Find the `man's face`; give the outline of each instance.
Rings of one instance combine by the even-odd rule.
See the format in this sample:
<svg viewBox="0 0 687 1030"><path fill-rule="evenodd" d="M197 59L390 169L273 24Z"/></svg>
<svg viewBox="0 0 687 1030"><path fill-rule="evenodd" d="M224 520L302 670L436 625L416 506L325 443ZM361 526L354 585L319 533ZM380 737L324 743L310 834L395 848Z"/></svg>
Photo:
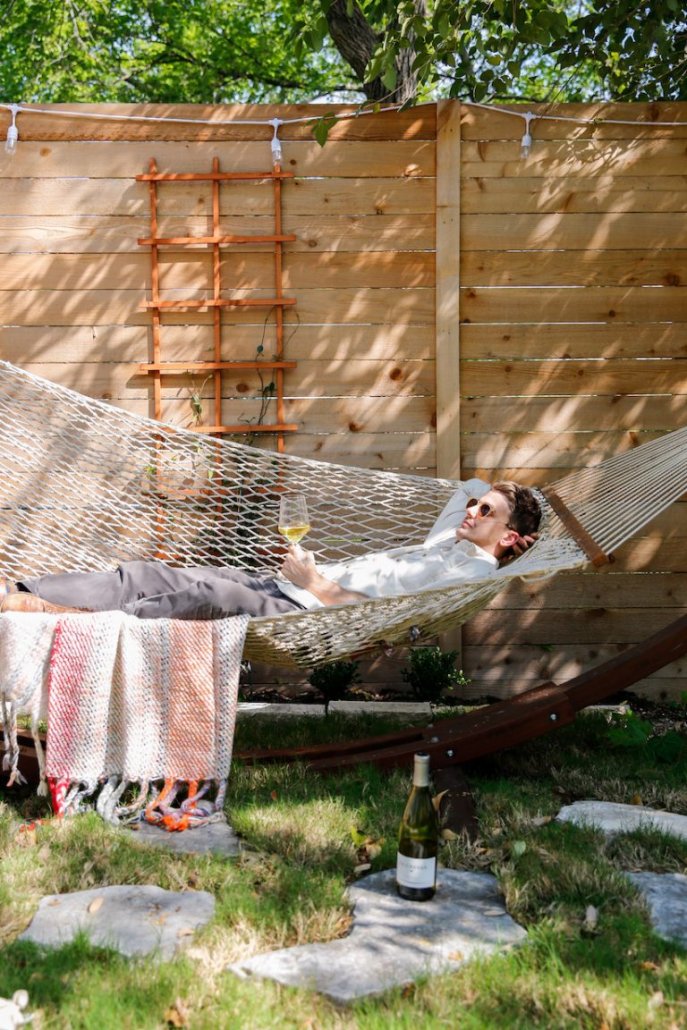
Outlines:
<svg viewBox="0 0 687 1030"><path fill-rule="evenodd" d="M507 525L511 512L505 496L498 491L490 490L467 508L465 518L456 531L456 540L468 540L492 554L497 554L499 547L506 548L513 543L513 532Z"/></svg>

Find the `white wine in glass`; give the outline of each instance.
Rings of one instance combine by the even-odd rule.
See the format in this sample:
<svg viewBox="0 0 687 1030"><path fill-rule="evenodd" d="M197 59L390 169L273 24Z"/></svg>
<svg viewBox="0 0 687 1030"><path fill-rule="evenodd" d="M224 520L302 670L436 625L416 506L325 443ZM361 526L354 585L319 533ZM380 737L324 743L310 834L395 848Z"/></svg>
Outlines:
<svg viewBox="0 0 687 1030"><path fill-rule="evenodd" d="M305 496L300 494L284 495L280 501L280 507L278 525L278 531L291 544L297 544L310 531L310 525Z"/></svg>

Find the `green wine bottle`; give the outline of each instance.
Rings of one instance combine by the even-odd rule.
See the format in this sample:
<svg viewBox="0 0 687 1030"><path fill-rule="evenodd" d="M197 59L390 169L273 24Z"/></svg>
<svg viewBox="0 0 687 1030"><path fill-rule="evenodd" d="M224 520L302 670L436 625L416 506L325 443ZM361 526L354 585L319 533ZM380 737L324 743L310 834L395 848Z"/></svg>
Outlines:
<svg viewBox="0 0 687 1030"><path fill-rule="evenodd" d="M438 823L429 785L429 755L425 753L415 753L414 760L413 785L400 823L396 874L397 890L401 897L415 901L425 901L431 899L435 893L438 846Z"/></svg>

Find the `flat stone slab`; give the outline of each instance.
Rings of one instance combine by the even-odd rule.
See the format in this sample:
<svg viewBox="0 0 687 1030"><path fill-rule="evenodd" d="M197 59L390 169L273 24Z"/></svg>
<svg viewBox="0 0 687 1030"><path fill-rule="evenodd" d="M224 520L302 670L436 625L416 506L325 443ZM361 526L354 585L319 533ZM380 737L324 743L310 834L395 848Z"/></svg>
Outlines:
<svg viewBox="0 0 687 1030"><path fill-rule="evenodd" d="M329 706L329 711L344 714L367 714L428 716L432 716L432 706L427 702L395 702L373 701L332 701Z"/></svg>
<svg viewBox="0 0 687 1030"><path fill-rule="evenodd" d="M308 716L325 717L325 706L321 704L313 704L287 703L281 704L264 702L242 702L238 704L237 715L239 719L246 716L263 715L276 716L281 718Z"/></svg>
<svg viewBox="0 0 687 1030"><path fill-rule="evenodd" d="M671 835L687 839L687 816L635 805L595 801L578 801L561 809L556 819L582 826L594 826L609 834L621 832L631 832L638 829L652 828Z"/></svg>
<svg viewBox="0 0 687 1030"><path fill-rule="evenodd" d="M419 977L457 969L476 954L485 954L522 942L527 934L507 913L495 878L491 874L440 869L436 897L425 903L410 902L398 897L394 869L370 875L348 889L348 897L354 907L352 930L347 937L324 944L313 944L269 952L228 966L231 971L242 977L255 976L272 979L289 986L305 987L322 993L341 1004L411 982Z"/></svg>
<svg viewBox="0 0 687 1030"><path fill-rule="evenodd" d="M32 923L18 938L49 947L59 947L69 942L80 932L84 932L93 945L111 948L128 957L140 957L156 953L162 958L169 959L190 940L194 931L208 922L214 914L215 902L213 895L203 891L173 892L151 885L137 886L117 885L66 894L50 895L42 898Z"/></svg>
<svg viewBox="0 0 687 1030"><path fill-rule="evenodd" d="M137 842L165 849L173 853L203 854L212 853L232 857L238 856L240 852L240 842L232 827L225 822L210 823L205 826L188 829L182 832L170 832L153 824L142 822L127 828L126 832Z"/></svg>
<svg viewBox="0 0 687 1030"><path fill-rule="evenodd" d="M650 872L629 872L625 874L637 887L644 897L649 907L652 926L657 934L666 940L677 943L687 949L687 876L680 874L661 874Z"/></svg>
<svg viewBox="0 0 687 1030"><path fill-rule="evenodd" d="M386 702L364 701L332 701L329 706L329 712L343 714L359 714L408 715L421 717L433 715L431 705L424 702ZM239 718L256 715L266 715L284 718L306 716L324 717L326 705L314 703L294 703L240 702L236 713Z"/></svg>

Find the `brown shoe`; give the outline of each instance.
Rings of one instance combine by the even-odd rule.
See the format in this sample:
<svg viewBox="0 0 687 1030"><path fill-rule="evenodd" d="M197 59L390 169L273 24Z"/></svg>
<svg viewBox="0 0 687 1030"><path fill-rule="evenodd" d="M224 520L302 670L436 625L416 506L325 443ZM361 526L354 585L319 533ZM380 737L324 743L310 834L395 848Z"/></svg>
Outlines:
<svg viewBox="0 0 687 1030"><path fill-rule="evenodd" d="M23 591L18 591L4 595L1 599L0 612L44 613L55 614L83 612L87 610L53 604L33 594Z"/></svg>

